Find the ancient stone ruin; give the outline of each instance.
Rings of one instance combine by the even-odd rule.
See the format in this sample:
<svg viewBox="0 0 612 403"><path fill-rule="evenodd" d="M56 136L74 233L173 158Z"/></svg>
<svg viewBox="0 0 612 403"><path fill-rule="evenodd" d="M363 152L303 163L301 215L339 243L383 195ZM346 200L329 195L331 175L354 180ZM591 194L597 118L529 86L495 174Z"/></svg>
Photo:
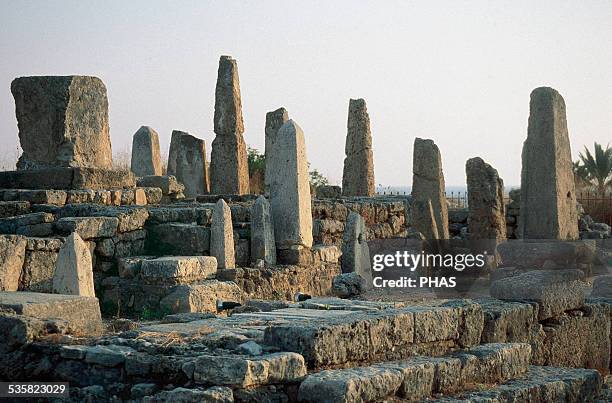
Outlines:
<svg viewBox="0 0 612 403"><path fill-rule="evenodd" d="M516 229L516 219L525 217L526 235L574 239L571 211L565 209L569 197L559 158L570 161L562 98L550 89L534 91L523 169L523 189L512 191L505 210L500 175L479 157L466 162L470 208L448 208L440 152L432 140L415 139L413 195L371 195L368 174L356 186L358 196L332 185L311 196L304 133L282 108L266 116L266 195L249 194L236 61L222 56L217 84L211 190L209 194L204 141L182 132L173 132L167 176L162 176L154 156L159 146L152 129L142 128L134 139L135 155L131 173L108 166L92 150L109 145L105 90L100 80L80 77L40 78L13 83L21 139L39 143L22 154L19 170L0 173L0 379L7 382L68 382L70 396L49 400L76 402L368 402L393 401L472 402L557 402L609 401L612 286L607 260L611 253L608 239L564 241L505 239L506 228ZM418 288L373 287L381 273L371 263L384 247L424 255L430 245L449 240L444 253L464 257L470 250L464 240L474 237L494 238L499 256L487 272L476 272L467 289ZM350 144L370 143L365 104L351 100L349 127ZM357 146L347 158L371 160L371 148L363 154ZM391 272L385 279L398 282L417 273ZM544 216L548 226L538 233L532 217ZM532 154L532 144L546 162L538 162ZM533 199L534 185L547 197Z"/></svg>
<svg viewBox="0 0 612 403"><path fill-rule="evenodd" d="M373 196L375 193L375 185L373 161L372 141L370 127L370 121L365 102L363 99L350 99L349 104L347 131L344 166L342 184L342 193L346 196Z"/></svg>
<svg viewBox="0 0 612 403"><path fill-rule="evenodd" d="M131 170L137 177L154 176L161 176L163 173L160 150L159 139L157 132L150 127L146 126L141 126L139 130L133 136L131 164Z"/></svg>

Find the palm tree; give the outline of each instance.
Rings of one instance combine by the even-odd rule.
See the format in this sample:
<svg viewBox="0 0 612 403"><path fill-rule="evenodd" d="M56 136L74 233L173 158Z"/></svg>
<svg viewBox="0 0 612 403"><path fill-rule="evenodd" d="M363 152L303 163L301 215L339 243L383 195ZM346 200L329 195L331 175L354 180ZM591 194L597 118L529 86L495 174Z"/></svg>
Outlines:
<svg viewBox="0 0 612 403"><path fill-rule="evenodd" d="M575 172L579 177L583 177L596 186L599 194L603 195L607 187L612 183L612 179L609 179L612 173L612 149L607 145L605 149L595 141L594 146L594 155L585 147L584 152L579 154L580 161L575 166Z"/></svg>

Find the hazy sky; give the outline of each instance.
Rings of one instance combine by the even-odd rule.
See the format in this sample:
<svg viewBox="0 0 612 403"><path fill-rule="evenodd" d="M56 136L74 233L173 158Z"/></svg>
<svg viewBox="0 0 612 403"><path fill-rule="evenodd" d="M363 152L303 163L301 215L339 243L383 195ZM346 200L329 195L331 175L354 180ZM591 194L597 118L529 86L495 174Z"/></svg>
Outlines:
<svg viewBox="0 0 612 403"><path fill-rule="evenodd" d="M109 94L111 135L114 153L130 150L132 134L143 124L157 129L164 153L168 148L172 129L181 129L206 140L209 153L213 137L214 92L219 56L226 53L238 59L247 144L263 151L265 112L284 106L305 132L309 162L335 182L341 182L349 98L365 98L369 110L373 136L376 184L409 185L412 179L412 147L415 136L434 139L441 149L447 185L465 184L465 160L478 155L497 168L507 185L520 184L520 155L527 128L529 94L533 88L544 85L556 88L566 99L573 158L586 145L609 142L612 136L612 1L328 1L96 1L0 1L0 149L5 159L14 154L18 140L10 82L17 76L82 74L99 76L105 83Z"/></svg>

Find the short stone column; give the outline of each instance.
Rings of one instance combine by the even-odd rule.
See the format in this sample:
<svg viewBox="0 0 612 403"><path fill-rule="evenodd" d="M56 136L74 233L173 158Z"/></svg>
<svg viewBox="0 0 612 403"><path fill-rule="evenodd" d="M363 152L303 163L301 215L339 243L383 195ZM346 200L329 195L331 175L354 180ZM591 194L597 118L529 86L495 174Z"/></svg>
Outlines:
<svg viewBox="0 0 612 403"><path fill-rule="evenodd" d="M216 257L219 269L235 268L235 257L234 238L231 211L230 208L223 199L219 199L215 205L212 217L210 246L211 256Z"/></svg>
<svg viewBox="0 0 612 403"><path fill-rule="evenodd" d="M131 170L137 177L154 176L160 176L163 174L160 151L159 137L156 131L150 127L146 126L141 126L139 130L134 134L133 138L131 162Z"/></svg>
<svg viewBox="0 0 612 403"><path fill-rule="evenodd" d="M274 230L272 222L269 201L263 196L259 196L251 208L251 261L256 264L258 260L262 260L269 265L276 265L276 248Z"/></svg>
<svg viewBox="0 0 612 403"><path fill-rule="evenodd" d="M372 275L369 248L367 241L367 229L365 221L361 215L353 211L351 211L347 219L343 235L341 264L342 272L345 273L355 272L365 280L366 288L372 288Z"/></svg>

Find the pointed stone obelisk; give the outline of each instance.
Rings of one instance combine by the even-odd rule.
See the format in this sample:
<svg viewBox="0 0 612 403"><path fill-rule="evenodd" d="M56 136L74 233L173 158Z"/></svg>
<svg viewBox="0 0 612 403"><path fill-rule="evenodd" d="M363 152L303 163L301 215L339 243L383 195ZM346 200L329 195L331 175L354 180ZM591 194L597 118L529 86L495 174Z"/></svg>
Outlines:
<svg viewBox="0 0 612 403"><path fill-rule="evenodd" d="M221 56L219 62L218 75L215 94L214 129L216 136L212 143L211 164L211 193L216 194L249 194L249 177L246 145L243 138L244 129L238 71L236 60L228 56Z"/></svg>
<svg viewBox="0 0 612 403"><path fill-rule="evenodd" d="M265 133L265 154L266 158L272 155L274 151L273 151L279 129L289 120L288 111L282 107L266 114ZM269 194L269 179L271 175L269 171L269 164L266 164L265 168L264 183L264 187L266 194Z"/></svg>
<svg viewBox="0 0 612 403"><path fill-rule="evenodd" d="M415 138L414 144L413 161L413 177L412 196L413 200L423 202L430 201L438 231L438 236L442 239L449 239L448 218L448 209L445 194L445 184L442 166L442 161L440 152L437 146L432 140L426 139Z"/></svg>
<svg viewBox="0 0 612 403"><path fill-rule="evenodd" d="M212 216L210 250L211 256L216 256L218 268L220 269L235 268L235 254L233 230L231 211L228 205L223 199L219 199L215 205Z"/></svg>
<svg viewBox="0 0 612 403"><path fill-rule="evenodd" d="M466 169L469 215L469 235L472 240L493 240L498 242L506 239L506 225L504 201L504 186L502 178L500 178L497 171L493 167L486 163L479 157L469 159L466 163Z"/></svg>
<svg viewBox="0 0 612 403"><path fill-rule="evenodd" d="M91 252L88 246L75 231L65 241L59 252L53 277L53 293L76 295L91 297L95 297Z"/></svg>
<svg viewBox="0 0 612 403"><path fill-rule="evenodd" d="M251 208L251 259L254 264L259 260L263 260L268 265L276 265L276 248L274 230L272 222L269 201L263 196L259 196Z"/></svg>
<svg viewBox="0 0 612 403"><path fill-rule="evenodd" d="M159 137L156 131L150 127L146 126L141 126L139 130L134 134L133 138L131 162L131 171L137 176L141 177L153 175L158 176L162 175L162 169L159 140Z"/></svg>
<svg viewBox="0 0 612 403"><path fill-rule="evenodd" d="M566 106L563 98L556 90L546 87L535 88L531 95L528 128L528 136L523 145L521 183L521 206L519 220L519 232L524 239L559 239L568 240L577 239L579 234L572 160L566 117Z"/></svg>
<svg viewBox="0 0 612 403"><path fill-rule="evenodd" d="M345 147L345 155L342 184L342 194L346 196L373 196L375 193L375 185L373 161L372 140L370 126L370 121L365 101L362 99L350 99L349 104L346 142Z"/></svg>
<svg viewBox="0 0 612 403"><path fill-rule="evenodd" d="M273 152L265 162L270 165L270 202L277 249L289 249L294 246L311 247L313 242L312 226L311 199L308 168L303 130L292 120L288 120L279 130Z"/></svg>
<svg viewBox="0 0 612 403"><path fill-rule="evenodd" d="M185 186L184 194L188 197L194 197L200 194L204 194L209 192L206 157L205 141L195 137L185 132L174 130L172 134L168 161L167 174L175 176L177 180Z"/></svg>

